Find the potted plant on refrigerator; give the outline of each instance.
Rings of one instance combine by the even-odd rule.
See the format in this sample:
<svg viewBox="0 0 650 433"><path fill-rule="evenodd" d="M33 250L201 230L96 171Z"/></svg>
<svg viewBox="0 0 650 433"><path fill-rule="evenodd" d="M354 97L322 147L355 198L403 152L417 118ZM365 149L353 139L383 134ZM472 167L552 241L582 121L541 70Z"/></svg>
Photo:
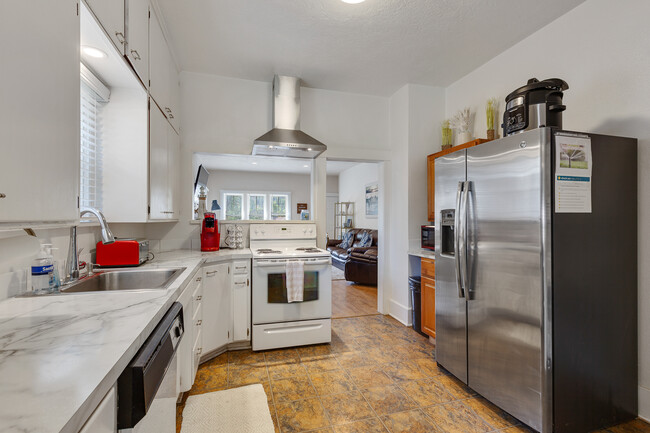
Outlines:
<svg viewBox="0 0 650 433"><path fill-rule="evenodd" d="M451 122L453 127L458 130L457 140L458 144L463 144L472 140L472 137L470 132L471 122L471 115L470 108L466 107L458 112L454 117Z"/></svg>
<svg viewBox="0 0 650 433"><path fill-rule="evenodd" d="M492 140L496 139L494 126L495 118L497 114L498 110L498 100L494 97L487 100L486 105L486 112L487 134L487 140Z"/></svg>

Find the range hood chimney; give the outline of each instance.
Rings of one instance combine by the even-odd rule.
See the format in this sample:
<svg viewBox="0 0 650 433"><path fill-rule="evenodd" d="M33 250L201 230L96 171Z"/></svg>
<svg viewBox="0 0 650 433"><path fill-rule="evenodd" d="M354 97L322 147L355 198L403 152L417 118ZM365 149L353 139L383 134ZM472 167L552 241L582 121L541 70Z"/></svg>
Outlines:
<svg viewBox="0 0 650 433"><path fill-rule="evenodd" d="M275 75L273 83L274 102L273 113L273 129L256 139L254 143L252 155L290 157L314 159L328 148L327 146L300 130L300 78Z"/></svg>

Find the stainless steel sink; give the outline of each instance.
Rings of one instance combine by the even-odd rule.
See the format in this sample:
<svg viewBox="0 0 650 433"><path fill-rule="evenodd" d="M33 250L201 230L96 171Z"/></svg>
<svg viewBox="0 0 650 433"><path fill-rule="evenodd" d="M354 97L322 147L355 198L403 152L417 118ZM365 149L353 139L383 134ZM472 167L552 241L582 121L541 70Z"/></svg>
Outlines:
<svg viewBox="0 0 650 433"><path fill-rule="evenodd" d="M61 288L61 293L97 292L110 291L157 290L165 290L185 268L158 268L156 269L111 270L102 271Z"/></svg>

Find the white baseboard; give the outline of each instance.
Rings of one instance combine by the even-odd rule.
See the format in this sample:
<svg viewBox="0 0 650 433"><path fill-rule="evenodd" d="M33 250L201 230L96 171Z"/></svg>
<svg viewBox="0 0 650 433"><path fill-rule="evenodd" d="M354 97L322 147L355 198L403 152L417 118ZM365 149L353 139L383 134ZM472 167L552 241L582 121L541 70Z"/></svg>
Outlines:
<svg viewBox="0 0 650 433"><path fill-rule="evenodd" d="M638 413L639 417L648 422L650 422L650 389L642 386L639 386L638 396L639 400L639 406Z"/></svg>
<svg viewBox="0 0 650 433"><path fill-rule="evenodd" d="M399 303L392 299L391 298L389 308L389 315L405 325L406 326L411 326L412 322L411 321L411 311L412 309Z"/></svg>

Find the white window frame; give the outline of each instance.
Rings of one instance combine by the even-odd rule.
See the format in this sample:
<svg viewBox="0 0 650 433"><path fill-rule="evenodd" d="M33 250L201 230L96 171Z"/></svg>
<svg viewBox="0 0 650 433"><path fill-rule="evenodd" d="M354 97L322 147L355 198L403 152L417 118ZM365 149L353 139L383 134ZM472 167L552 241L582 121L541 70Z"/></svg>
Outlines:
<svg viewBox="0 0 650 433"><path fill-rule="evenodd" d="M247 206L246 204L247 196L245 193L234 191L231 191L222 193L222 201L223 205L222 210L222 219L227 221L227 217L226 213L227 209L227 196L241 196L242 198L241 214L239 220L243 220L246 214L245 210Z"/></svg>
<svg viewBox="0 0 650 433"><path fill-rule="evenodd" d="M291 220L291 192L267 191L253 191L231 190L221 190L220 194L223 205L221 211L221 219L226 220L226 197L229 195L243 195L243 202L241 220L246 220L249 218L250 206L250 196L265 196L264 211L264 220L249 220L252 221L267 221L271 220L271 200L273 196L287 196L287 211L286 216L287 220Z"/></svg>
<svg viewBox="0 0 650 433"><path fill-rule="evenodd" d="M259 221L263 221L269 219L269 212L268 214L269 204L268 206L269 195L264 193L256 193L252 192L246 194L246 206L245 217L250 220L253 221L250 216L250 197L264 197L264 207L263 211L262 220ZM253 220L257 222L259 220Z"/></svg>
<svg viewBox="0 0 650 433"><path fill-rule="evenodd" d="M272 201L274 197L286 197L287 202L286 203L285 220L291 220L291 199L289 194L283 193L273 193L269 194L269 220L275 220L273 219L272 208Z"/></svg>

